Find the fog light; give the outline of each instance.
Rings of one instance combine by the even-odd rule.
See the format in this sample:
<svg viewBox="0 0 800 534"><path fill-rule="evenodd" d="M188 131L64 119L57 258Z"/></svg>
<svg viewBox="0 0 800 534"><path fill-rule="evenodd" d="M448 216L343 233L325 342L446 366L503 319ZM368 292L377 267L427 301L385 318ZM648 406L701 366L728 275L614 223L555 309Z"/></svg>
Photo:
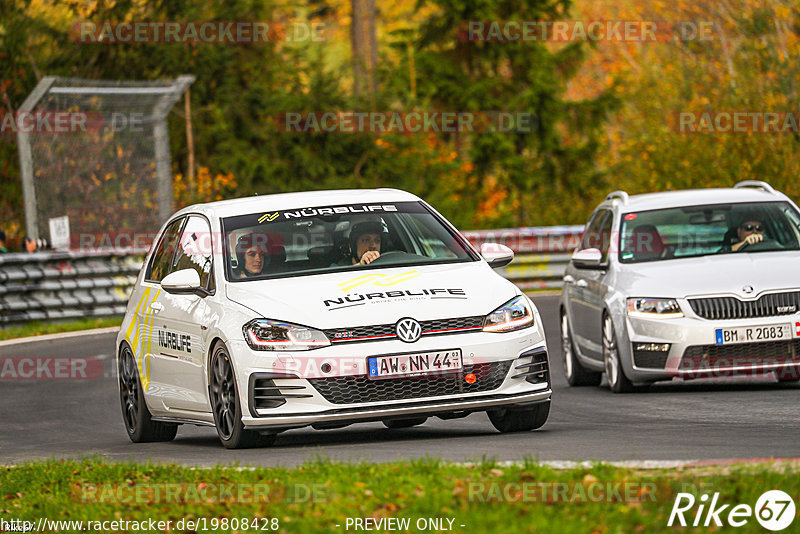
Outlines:
<svg viewBox="0 0 800 534"><path fill-rule="evenodd" d="M638 343L634 346L636 351L657 352L668 352L670 348L671 344L646 343Z"/></svg>

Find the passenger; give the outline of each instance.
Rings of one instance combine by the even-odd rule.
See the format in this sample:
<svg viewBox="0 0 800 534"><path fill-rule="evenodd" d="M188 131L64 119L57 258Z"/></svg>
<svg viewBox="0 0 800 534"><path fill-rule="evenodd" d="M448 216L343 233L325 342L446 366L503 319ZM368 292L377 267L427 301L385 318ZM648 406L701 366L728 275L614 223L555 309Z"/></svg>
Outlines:
<svg viewBox="0 0 800 534"><path fill-rule="evenodd" d="M237 267L234 271L234 277L241 279L256 277L262 274L268 262L268 256L266 250L266 236L262 234L251 233L242 236L238 239L235 252L237 259Z"/></svg>

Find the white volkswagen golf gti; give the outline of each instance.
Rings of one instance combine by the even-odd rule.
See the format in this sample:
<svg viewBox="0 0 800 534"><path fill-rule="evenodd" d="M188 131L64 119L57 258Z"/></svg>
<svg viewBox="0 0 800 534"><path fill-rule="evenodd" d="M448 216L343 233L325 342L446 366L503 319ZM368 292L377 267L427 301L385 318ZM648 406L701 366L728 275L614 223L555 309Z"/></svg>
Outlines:
<svg viewBox="0 0 800 534"><path fill-rule="evenodd" d="M280 431L311 425L318 429L342 427L356 422L381 421L391 429L423 424L430 415L448 420L484 410L495 427L502 432L531 430L542 426L548 418L551 392L544 330L536 307L518 288L492 270L512 260L513 251L501 245L483 245L479 253L446 219L418 197L395 189L293 193L240 199L191 206L174 214L161 229L137 279L117 341L117 361L123 420L133 442L173 440L179 424L214 425L225 448L272 444Z"/></svg>

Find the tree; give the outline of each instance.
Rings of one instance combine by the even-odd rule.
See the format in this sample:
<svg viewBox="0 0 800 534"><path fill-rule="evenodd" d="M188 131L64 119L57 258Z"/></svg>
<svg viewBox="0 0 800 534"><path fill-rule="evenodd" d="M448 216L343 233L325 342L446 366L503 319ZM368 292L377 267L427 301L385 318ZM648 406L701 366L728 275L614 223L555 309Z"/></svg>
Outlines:
<svg viewBox="0 0 800 534"><path fill-rule="evenodd" d="M465 141L462 151L475 166L464 188L481 190L487 198L506 198L504 206L478 201L478 215L496 214L483 218L495 224L529 225L581 220L596 201L598 192L609 187L594 164L601 127L608 111L617 105L609 91L586 101L570 102L562 98L566 83L575 73L585 54L583 43L572 43L554 50L542 41L518 42L464 39L464 30L469 21L554 20L565 16L570 2L556 0L427 0L441 8L438 15L430 18L422 26L417 46L418 91L420 100L433 108L466 111L532 113L535 118L535 128L508 132L496 131L473 135ZM510 216L497 214L498 208L510 212ZM505 194L495 195L499 187Z"/></svg>
<svg viewBox="0 0 800 534"><path fill-rule="evenodd" d="M354 78L354 95L360 95L365 92L372 97L374 103L375 85L374 70L377 63L377 55L375 23L375 5L374 0L351 0L351 33L352 55Z"/></svg>

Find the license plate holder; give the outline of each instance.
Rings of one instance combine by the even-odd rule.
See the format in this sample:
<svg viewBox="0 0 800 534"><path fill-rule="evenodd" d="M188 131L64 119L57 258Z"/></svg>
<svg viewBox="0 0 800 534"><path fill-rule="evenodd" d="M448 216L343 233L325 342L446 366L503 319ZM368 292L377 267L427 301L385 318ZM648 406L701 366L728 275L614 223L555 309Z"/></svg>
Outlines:
<svg viewBox="0 0 800 534"><path fill-rule="evenodd" d="M401 378L437 374L449 374L457 372L463 369L463 361L461 349L447 349L443 350L375 356L367 357L368 378L372 379Z"/></svg>
<svg viewBox="0 0 800 534"><path fill-rule="evenodd" d="M780 324L744 326L746 327L721 328L715 329L715 339L717 345L728 345L744 343L754 343L768 341L774 341L789 340L793 339L794 335L791 323L784 323Z"/></svg>

